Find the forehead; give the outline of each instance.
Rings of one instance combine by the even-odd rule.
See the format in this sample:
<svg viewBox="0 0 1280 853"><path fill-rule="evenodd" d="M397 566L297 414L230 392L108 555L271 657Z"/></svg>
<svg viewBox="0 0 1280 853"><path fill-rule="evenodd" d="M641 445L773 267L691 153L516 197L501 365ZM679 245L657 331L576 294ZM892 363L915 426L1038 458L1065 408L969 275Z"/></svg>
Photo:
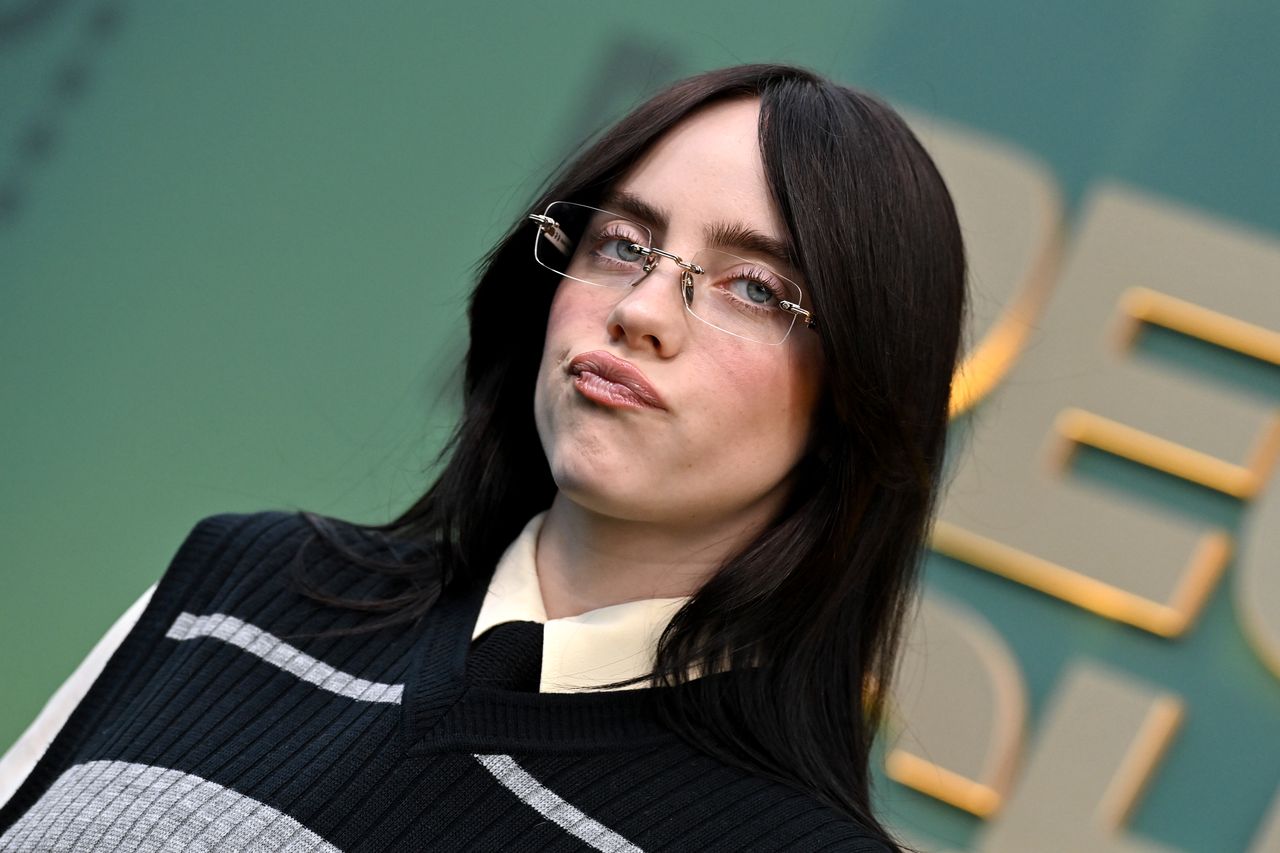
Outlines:
<svg viewBox="0 0 1280 853"><path fill-rule="evenodd" d="M741 98L705 106L667 131L619 180L613 190L634 195L655 206L671 211L670 232L689 232L704 221L731 219L781 240L785 233L768 188L758 142L759 100L754 98Z"/></svg>

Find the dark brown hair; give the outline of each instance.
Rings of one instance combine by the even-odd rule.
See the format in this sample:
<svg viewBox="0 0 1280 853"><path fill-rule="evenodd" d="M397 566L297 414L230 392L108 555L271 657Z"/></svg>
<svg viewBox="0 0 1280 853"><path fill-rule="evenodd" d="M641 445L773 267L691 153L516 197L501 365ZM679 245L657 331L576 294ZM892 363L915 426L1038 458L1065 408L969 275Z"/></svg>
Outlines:
<svg viewBox="0 0 1280 853"><path fill-rule="evenodd" d="M761 102L759 137L765 172L820 324L825 382L808 454L798 463L789 503L771 525L724 563L676 615L660 640L653 678L664 685L686 683L688 671L750 671L750 678L699 679L670 695L663 712L671 726L712 755L804 789L890 839L872 813L869 762L905 619L911 610L926 537L941 482L952 374L956 368L966 304L964 251L952 200L931 159L898 114L876 98L791 65L748 65L712 71L678 82L642 103L567 163L526 211L539 212L553 199L595 205L659 137L703 105L734 97L757 97ZM386 613L370 629L419 619L447 585L488 577L504 549L531 517L549 506L555 490L532 417L534 387L549 305L558 280L532 259L533 225L522 216L485 259L470 301L470 348L466 357L462 416L442 456L443 470L425 494L394 521L371 529L439 546L445 557L427 562L370 564L369 568L405 579L405 593L381 602L350 602L310 589L321 601ZM309 516L324 539L333 540L332 520Z"/></svg>

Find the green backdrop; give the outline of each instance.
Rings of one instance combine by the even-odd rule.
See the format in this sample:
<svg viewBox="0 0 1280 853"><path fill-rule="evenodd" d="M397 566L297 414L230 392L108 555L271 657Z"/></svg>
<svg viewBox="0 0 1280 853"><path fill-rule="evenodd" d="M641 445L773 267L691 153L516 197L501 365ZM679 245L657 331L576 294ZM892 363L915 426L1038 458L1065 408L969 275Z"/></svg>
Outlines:
<svg viewBox="0 0 1280 853"><path fill-rule="evenodd" d="M664 82L697 70L744 61L794 61L882 94L893 103L974 127L1027 149L1053 168L1073 205L1088 184L1109 177L1272 232L1280 231L1278 69L1280 5L1262 2L977 4L720 2L574 3L119 3L19 0L0 4L0 571L0 748L9 745L111 621L158 575L193 522L211 512L300 507L365 521L385 520L421 489L456 408L454 367L465 343L464 299L474 265L571 145ZM1210 694L1222 664L1257 668L1257 693L1244 708L1197 709L1130 823L1134 832L1189 852L1244 848L1280 784L1280 688L1243 645L1224 583L1210 601L1193 646L1173 647L981 572L931 559L927 582L979 609L1017 650L1031 689L1032 725L1066 658L1082 650L1189 695ZM881 794L890 819L922 839L966 849L979 820L888 783Z"/></svg>

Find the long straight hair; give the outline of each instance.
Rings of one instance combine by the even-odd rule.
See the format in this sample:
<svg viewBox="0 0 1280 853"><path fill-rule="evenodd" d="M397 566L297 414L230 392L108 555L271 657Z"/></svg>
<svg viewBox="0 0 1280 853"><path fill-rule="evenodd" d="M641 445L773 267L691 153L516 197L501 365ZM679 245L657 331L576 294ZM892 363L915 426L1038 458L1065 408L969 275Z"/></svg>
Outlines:
<svg viewBox="0 0 1280 853"><path fill-rule="evenodd" d="M652 682L685 688L661 691L666 722L698 747L722 759L803 789L893 841L871 812L870 753L882 719L904 623L911 611L925 542L941 480L951 386L967 307L964 251L952 200L931 159L901 118L880 100L797 67L767 64L714 70L676 83L638 106L563 166L526 212L540 212L554 199L595 205L660 137L700 107L728 98L760 99L759 143L768 182L820 324L825 383L807 453L797 465L787 506L771 524L724 563L675 615L658 642ZM354 601L330 595L308 582L300 560L295 578L318 601L385 614L369 630L418 620L449 585L487 579L506 546L533 515L549 507L556 490L534 426L534 387L556 275L533 262L534 225L522 216L485 258L469 304L470 347L466 356L462 412L435 483L394 521L365 528L431 545L440 556L424 561L366 562L367 568L404 580L405 592L379 601ZM339 548L333 520L308 516L322 538ZM688 672L708 674L728 670L748 677L688 679Z"/></svg>

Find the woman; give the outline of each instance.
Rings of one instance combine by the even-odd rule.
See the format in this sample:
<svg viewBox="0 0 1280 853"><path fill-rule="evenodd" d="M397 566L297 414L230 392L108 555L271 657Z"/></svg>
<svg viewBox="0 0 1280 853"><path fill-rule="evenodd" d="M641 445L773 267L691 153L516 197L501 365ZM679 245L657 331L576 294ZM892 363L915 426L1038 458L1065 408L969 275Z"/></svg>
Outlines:
<svg viewBox="0 0 1280 853"><path fill-rule="evenodd" d="M438 481L399 519L376 529L281 513L206 518L188 538L138 620L27 780L0 814L0 850L211 845L213 849L897 850L871 811L869 759L942 470L950 387L965 313L964 254L951 200L930 159L898 116L878 101L791 66L757 65L718 70L677 83L638 107L571 162L489 256L472 298L463 413Z"/></svg>

